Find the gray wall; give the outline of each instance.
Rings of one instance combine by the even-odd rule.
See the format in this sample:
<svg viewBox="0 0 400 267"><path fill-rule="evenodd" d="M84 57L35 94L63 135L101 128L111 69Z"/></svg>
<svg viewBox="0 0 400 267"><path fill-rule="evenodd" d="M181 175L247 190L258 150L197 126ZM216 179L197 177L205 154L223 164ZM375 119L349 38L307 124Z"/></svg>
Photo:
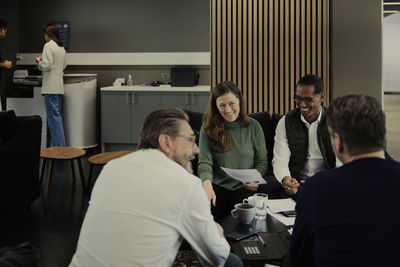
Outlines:
<svg viewBox="0 0 400 267"><path fill-rule="evenodd" d="M44 25L52 21L70 21L70 48L68 52L205 52L210 51L210 10L209 0L72 0L64 1L44 0L40 1L20 0L20 32L19 53L41 53L44 44L42 29ZM125 77L132 73L137 83L143 83L147 81L161 80L161 72L167 70L172 66L68 66L65 73L74 72L98 73L98 87L111 86L116 77ZM199 69L200 77L199 84L210 84L209 68L204 66Z"/></svg>
<svg viewBox="0 0 400 267"><path fill-rule="evenodd" d="M52 21L69 21L71 30L70 39L70 52L199 52L210 51L210 21L209 0L69 0L63 1L45 0L39 1L21 0L20 11L21 22L20 33L20 52L25 53L41 52L44 42L42 34L42 29L44 25Z"/></svg>
<svg viewBox="0 0 400 267"><path fill-rule="evenodd" d="M378 0L332 0L330 3L330 86L331 91L330 98L331 99L352 93L361 94L366 94L376 97L382 104L382 1Z"/></svg>
<svg viewBox="0 0 400 267"><path fill-rule="evenodd" d="M19 13L20 20L19 43L19 53L41 53L44 43L42 29L45 24L55 21L70 21L70 48L68 52L85 53L98 52L210 52L210 10L209 0L67 0L63 1L45 0L38 1L26 0L20 0ZM126 77L131 73L137 83L143 83L147 81L161 80L161 72L168 70L172 66L68 66L65 73L98 73L98 88L112 85L116 77ZM210 84L210 74L208 66L202 66L199 71L200 75L199 84ZM100 94L98 90L97 113L97 122L98 142L100 139Z"/></svg>

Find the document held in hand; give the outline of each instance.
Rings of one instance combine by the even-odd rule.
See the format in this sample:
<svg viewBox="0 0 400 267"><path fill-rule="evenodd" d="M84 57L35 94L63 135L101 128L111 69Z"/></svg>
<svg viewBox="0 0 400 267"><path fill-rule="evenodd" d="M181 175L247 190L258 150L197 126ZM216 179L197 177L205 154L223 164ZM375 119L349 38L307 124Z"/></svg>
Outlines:
<svg viewBox="0 0 400 267"><path fill-rule="evenodd" d="M244 184L265 184L267 183L262 177L260 173L255 169L232 169L221 167L221 169L233 178L243 183Z"/></svg>

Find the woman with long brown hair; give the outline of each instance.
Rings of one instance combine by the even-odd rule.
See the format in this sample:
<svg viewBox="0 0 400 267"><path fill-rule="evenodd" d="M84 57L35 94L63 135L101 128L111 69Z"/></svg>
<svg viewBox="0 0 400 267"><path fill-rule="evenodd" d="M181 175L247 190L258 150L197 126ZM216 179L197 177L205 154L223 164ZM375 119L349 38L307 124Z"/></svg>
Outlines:
<svg viewBox="0 0 400 267"><path fill-rule="evenodd" d="M53 146L66 146L66 143L64 134L63 121L61 112L62 108L62 101L64 92L63 71L66 66L66 52L61 42L57 26L53 24L47 24L43 31L46 43L44 46L42 56L36 58L39 70L42 70L42 88L41 92L44 96L47 119L49 129Z"/></svg>
<svg viewBox="0 0 400 267"><path fill-rule="evenodd" d="M226 81L219 84L213 89L207 109L203 119L203 126L200 132L200 140L199 144L200 150L199 157L198 172L211 205L214 217L217 221L228 215L234 204L238 203L258 190L258 185L254 184L248 185L243 184L227 175L220 167L239 169L257 169L260 174L264 175L267 169L267 154L264 135L261 127L257 121L247 116L242 95L238 87L232 82Z"/></svg>

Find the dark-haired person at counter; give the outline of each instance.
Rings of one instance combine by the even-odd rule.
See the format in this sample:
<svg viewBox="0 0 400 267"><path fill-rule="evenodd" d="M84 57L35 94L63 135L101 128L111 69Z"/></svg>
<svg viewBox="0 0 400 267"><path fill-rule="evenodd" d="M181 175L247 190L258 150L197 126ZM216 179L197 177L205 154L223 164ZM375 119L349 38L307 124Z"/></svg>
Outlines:
<svg viewBox="0 0 400 267"><path fill-rule="evenodd" d="M0 52L0 87L1 85L2 69L8 69L12 68L13 65L11 61L7 60L3 60L2 57L1 50ZM4 39L6 37L7 33L7 22L1 19L0 20L0 40ZM2 104L5 109L5 99L1 99L0 108L1 108ZM0 93L1 95L1 90Z"/></svg>
<svg viewBox="0 0 400 267"><path fill-rule="evenodd" d="M247 116L242 95L238 87L232 82L226 81L219 84L213 89L208 106L203 119L203 125L200 132L198 172L211 205L213 215L215 220L218 221L228 215L234 204L238 203L258 190L258 185L254 184L246 185L232 178L223 171L221 167L236 169L256 169L263 176L267 169L267 154L264 135L261 127L257 121Z"/></svg>
<svg viewBox="0 0 400 267"><path fill-rule="evenodd" d="M43 31L46 42L43 49L42 56L37 58L38 68L42 71L42 94L44 95L47 120L53 146L66 146L66 143L64 133L63 122L61 110L62 110L62 103L64 91L63 72L66 66L66 52L61 42L57 25L49 24L45 26Z"/></svg>
<svg viewBox="0 0 400 267"><path fill-rule="evenodd" d="M5 38L7 33L7 22L3 20L0 19L0 40ZM3 61L2 57L0 52L0 74L1 74L1 68L3 68L10 69L12 66L13 65L11 61L5 60ZM1 79L1 75L0 75L0 79Z"/></svg>

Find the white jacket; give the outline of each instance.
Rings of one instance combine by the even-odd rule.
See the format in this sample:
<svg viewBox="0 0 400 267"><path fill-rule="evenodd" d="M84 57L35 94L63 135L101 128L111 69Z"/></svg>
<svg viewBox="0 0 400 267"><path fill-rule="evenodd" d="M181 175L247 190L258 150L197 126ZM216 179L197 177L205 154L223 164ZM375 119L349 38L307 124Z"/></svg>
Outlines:
<svg viewBox="0 0 400 267"><path fill-rule="evenodd" d="M42 56L42 61L38 62L38 67L42 72L42 94L64 94L63 70L65 69L66 65L66 52L64 48L57 45L57 43L51 40L44 45Z"/></svg>

